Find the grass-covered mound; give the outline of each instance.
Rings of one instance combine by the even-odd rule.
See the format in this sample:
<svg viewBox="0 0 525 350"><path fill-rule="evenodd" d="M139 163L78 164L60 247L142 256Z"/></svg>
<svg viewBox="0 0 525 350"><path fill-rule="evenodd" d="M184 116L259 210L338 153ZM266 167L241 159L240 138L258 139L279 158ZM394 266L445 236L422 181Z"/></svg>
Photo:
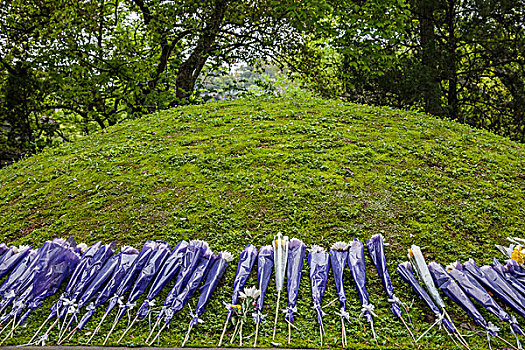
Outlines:
<svg viewBox="0 0 525 350"><path fill-rule="evenodd" d="M492 134L421 114L317 99L256 99L183 107L127 122L76 142L46 151L0 171L0 242L38 245L51 238L72 235L79 241L90 242L115 240L118 244L139 246L148 239L162 239L174 244L181 239L199 238L207 240L215 251L227 249L238 254L247 243L269 244L277 231L326 247L338 240L364 239L381 232L389 244L386 251L398 296L409 303L414 296L394 272L396 264L406 259L406 249L412 244L421 245L428 261L435 260L444 264L473 257L481 264L489 263L497 253L493 244L504 243L507 235L522 235L525 231L525 156L524 146ZM410 345L405 329L390 313L386 295L370 262L368 284L377 313L376 327L381 345L392 347ZM230 298L236 263L235 259L202 318L207 322L195 329L189 345L210 346L217 344L225 314L222 302ZM308 274L303 272L296 323L299 330L293 332L293 347L318 347L318 330L312 308ZM179 346L190 318L187 307L174 321L159 345ZM327 346L338 347L340 343L340 324L335 304L324 310ZM347 330L350 346L374 346L368 327L353 321ZM17 333L11 344L24 342L42 321L50 305L50 301L29 319L29 326ZM417 335L430 325L432 317L417 299L411 311ZM359 317L360 306L351 277L348 272L345 280L351 317ZM134 328L124 345L142 345L149 328L145 322ZM425 347L454 345L443 331L436 331ZM262 325L259 344L270 347L272 322ZM273 320L275 286L271 281L267 299L269 319ZM448 301L457 324L465 323L465 315ZM335 286L331 280L325 298L326 304L335 297ZM285 342L286 325L281 316L278 342ZM483 336L468 338L474 347L486 344ZM71 343L81 344L89 338L82 331ZM116 341L127 323L124 318L112 339ZM96 319L86 326L90 332L97 324ZM254 331L251 320L245 335ZM254 272L248 287L257 280ZM95 340L102 341L103 332ZM494 323L495 318L484 313Z"/></svg>

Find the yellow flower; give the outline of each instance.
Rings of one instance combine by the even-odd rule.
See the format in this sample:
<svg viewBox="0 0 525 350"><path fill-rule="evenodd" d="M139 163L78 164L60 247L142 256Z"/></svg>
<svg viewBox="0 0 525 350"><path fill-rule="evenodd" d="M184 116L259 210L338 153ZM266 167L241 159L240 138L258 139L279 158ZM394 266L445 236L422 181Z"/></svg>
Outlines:
<svg viewBox="0 0 525 350"><path fill-rule="evenodd" d="M523 252L523 248L520 246L516 246L513 251L511 255L511 259L515 260L516 262L520 264L524 264L525 262L525 253Z"/></svg>
<svg viewBox="0 0 525 350"><path fill-rule="evenodd" d="M234 305L232 303L231 307L234 309L236 309L241 310L241 305L236 305L238 304Z"/></svg>

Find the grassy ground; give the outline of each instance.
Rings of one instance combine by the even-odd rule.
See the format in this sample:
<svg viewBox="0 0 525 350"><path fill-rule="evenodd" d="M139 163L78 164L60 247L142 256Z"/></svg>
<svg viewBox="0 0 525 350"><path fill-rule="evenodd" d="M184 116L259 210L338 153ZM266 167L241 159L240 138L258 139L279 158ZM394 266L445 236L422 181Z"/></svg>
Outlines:
<svg viewBox="0 0 525 350"><path fill-rule="evenodd" d="M247 243L268 244L278 230L309 244L320 244L326 247L338 240L364 239L381 232L389 244L386 248L396 294L410 304L414 296L394 271L396 265L406 259L407 246L419 244L428 259L447 264L456 259L463 261L471 257L481 264L489 264L494 256L502 258L493 247L510 235L523 236L525 229L525 153L523 146L498 136L458 124L404 111L307 98L241 100L184 107L127 122L74 143L51 149L0 171L0 242L39 245L49 238L74 235L77 240L91 243L99 240L137 246L149 239L162 239L174 244L181 239L199 238L207 240L215 251L228 249L238 254ZM390 313L387 299L373 266L368 264L368 287L377 312L376 325L379 344L386 347L410 347L410 340L401 324ZM214 346L218 341L225 314L222 302L228 300L235 271L232 265L203 316L205 323L194 330L189 346ZM305 263L292 346L317 348L319 344ZM178 315L158 345L179 346L190 318L187 307ZM354 321L349 326L348 337L351 348L374 348L369 327ZM340 328L335 305L325 309L326 346L340 348ZM16 333L10 344L24 343L41 323L52 300L30 318L28 327ZM433 315L416 299L410 311L418 335L433 322ZM443 331L435 330L423 342L425 349L454 346ZM357 318L361 308L348 270L345 279L351 316ZM134 329L122 344L130 346L143 345L149 326L144 322ZM476 327L447 299L452 315L465 333L472 335ZM102 309L83 333L73 338L70 344L83 344L101 316ZM261 327L259 346L271 346L271 321ZM271 282L267 298L269 319L273 318L275 285ZM474 349L487 345L484 335L468 337ZM286 325L281 317L277 342L285 343ZM335 297L335 285L330 281L325 299L327 303ZM127 323L124 318L111 341L115 343ZM245 336L253 332L253 323L249 323ZM246 286L256 284L255 272ZM96 336L94 343L101 343L103 336ZM509 331L503 333L510 340Z"/></svg>

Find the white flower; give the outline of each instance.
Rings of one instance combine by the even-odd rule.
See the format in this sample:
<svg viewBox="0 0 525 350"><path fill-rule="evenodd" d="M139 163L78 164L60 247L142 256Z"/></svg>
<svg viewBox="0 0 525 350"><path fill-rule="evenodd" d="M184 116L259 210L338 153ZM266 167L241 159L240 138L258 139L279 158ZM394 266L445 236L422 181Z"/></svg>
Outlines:
<svg viewBox="0 0 525 350"><path fill-rule="evenodd" d="M80 249L80 252L83 253L87 250L88 247L86 243L79 243L77 246L78 249Z"/></svg>
<svg viewBox="0 0 525 350"><path fill-rule="evenodd" d="M261 293L261 291L254 286L253 287L244 289L244 293L241 293L241 295L244 294L245 296L245 298L252 298L256 301L259 297ZM242 299L242 296L241 297Z"/></svg>
<svg viewBox="0 0 525 350"><path fill-rule="evenodd" d="M344 251L348 250L349 244L345 242L335 242L331 247L332 250L343 251Z"/></svg>
<svg viewBox="0 0 525 350"><path fill-rule="evenodd" d="M226 261L227 262L231 262L233 260L233 256L230 252L226 251L221 251L220 254L222 259Z"/></svg>
<svg viewBox="0 0 525 350"><path fill-rule="evenodd" d="M314 245L308 250L312 253L321 253L325 251L326 250L322 247L318 245Z"/></svg>

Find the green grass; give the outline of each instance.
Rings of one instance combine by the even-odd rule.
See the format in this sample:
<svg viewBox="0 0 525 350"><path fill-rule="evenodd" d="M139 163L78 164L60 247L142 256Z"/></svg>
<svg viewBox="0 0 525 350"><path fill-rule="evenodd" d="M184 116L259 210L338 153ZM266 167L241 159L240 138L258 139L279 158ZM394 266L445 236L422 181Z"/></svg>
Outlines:
<svg viewBox="0 0 525 350"><path fill-rule="evenodd" d="M396 294L410 304L414 296L394 271L397 264L405 260L409 244L420 244L428 260L447 264L456 259L463 261L472 257L480 264L489 264L494 256L502 258L493 245L504 244L506 235L523 236L525 228L525 152L522 145L480 130L425 115L387 108L381 108L310 98L240 100L179 108L127 122L73 143L54 148L0 170L0 240L7 243L40 245L47 239L72 235L79 241L90 243L99 240L138 247L148 239L163 239L174 245L181 239L206 239L215 251L230 250L237 255L247 243L269 244L278 231L304 240L307 245L320 244L326 247L338 240L365 239L382 232L387 243L386 252ZM410 346L410 339L401 323L393 317L376 272L368 258L368 287L378 316L375 323L380 345L387 347ZM203 317L205 323L194 330L188 346L212 346L217 344L226 312L221 303L230 298L236 263L234 259ZM293 338L293 347L319 347L318 331L312 306L307 268L305 263ZM175 319L159 344L163 346L179 346L189 321L189 309L185 308ZM335 305L325 309L326 346L340 348L340 326ZM368 327L354 321L348 327L348 339L352 348L375 348ZM47 315L53 298L29 319L29 326L20 330L8 344L25 343ZM419 300L415 300L411 312L416 334L421 334L434 320ZM350 314L359 317L360 304L348 269L345 278ZM425 348L454 347L443 331L433 330L423 343ZM149 327L145 322L134 328L123 344L131 346L143 345ZM472 334L476 326L447 299L451 313L464 333ZM271 320L261 327L259 346L271 346ZM271 281L267 298L268 319L274 320L275 286ZM486 347L486 336L468 337L473 348ZM281 316L277 342L285 343L286 325ZM512 339L507 327L485 313L488 320L500 325L504 338ZM336 296L334 283L330 281L325 299L327 304ZM88 333L93 330L102 314L102 309L86 327ZM83 344L89 336L82 331L70 344ZM115 343L127 322L124 318L111 340ZM244 332L245 336L252 333L255 325L250 321ZM253 273L247 286L255 285L257 275ZM103 341L101 334L95 338L94 344ZM104 335L112 322L106 322Z"/></svg>

